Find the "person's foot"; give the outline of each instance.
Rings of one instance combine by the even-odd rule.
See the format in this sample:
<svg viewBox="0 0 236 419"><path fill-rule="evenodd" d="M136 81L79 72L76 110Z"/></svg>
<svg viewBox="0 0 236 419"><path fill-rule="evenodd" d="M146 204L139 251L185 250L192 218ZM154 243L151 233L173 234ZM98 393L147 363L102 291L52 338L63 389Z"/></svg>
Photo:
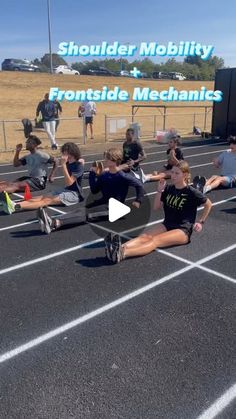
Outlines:
<svg viewBox="0 0 236 419"><path fill-rule="evenodd" d="M50 234L55 228L55 223L53 222L54 220L49 216L44 208L39 208L37 211L37 216L40 226L41 232L45 232L46 234Z"/></svg>
<svg viewBox="0 0 236 419"><path fill-rule="evenodd" d="M105 245L105 254L107 258L109 261L113 261L112 258L112 236L110 232L104 239Z"/></svg>
<svg viewBox="0 0 236 419"><path fill-rule="evenodd" d="M53 145L52 143L51 149L53 150L57 150L58 146L58 144L54 143Z"/></svg>
<svg viewBox="0 0 236 419"><path fill-rule="evenodd" d="M203 192L205 194L211 191L211 186L209 185L205 186L204 185Z"/></svg>
<svg viewBox="0 0 236 419"><path fill-rule="evenodd" d="M150 181L150 176L146 175L145 174L141 168L140 167L141 176L141 180L143 184Z"/></svg>
<svg viewBox="0 0 236 419"><path fill-rule="evenodd" d="M119 235L115 234L112 239L112 253L111 251L112 258L112 262L115 264L120 263L124 258L124 250L122 246L121 239Z"/></svg>
<svg viewBox="0 0 236 419"><path fill-rule="evenodd" d="M193 180L193 187L198 190L202 192L203 194L204 190L204 187L206 183L206 178L202 176L197 175L199 176L195 176Z"/></svg>
<svg viewBox="0 0 236 419"><path fill-rule="evenodd" d="M7 192L1 192L0 195L0 202L2 206L2 209L5 213L10 215L11 214L15 212L15 205L16 205L10 198Z"/></svg>

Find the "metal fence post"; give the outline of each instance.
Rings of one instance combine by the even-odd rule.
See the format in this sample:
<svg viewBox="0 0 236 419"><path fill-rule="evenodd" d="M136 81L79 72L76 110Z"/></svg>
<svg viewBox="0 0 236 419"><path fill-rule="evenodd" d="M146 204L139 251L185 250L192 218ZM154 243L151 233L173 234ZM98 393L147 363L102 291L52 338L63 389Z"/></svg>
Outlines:
<svg viewBox="0 0 236 419"><path fill-rule="evenodd" d="M204 132L206 130L206 126L207 116L207 107L205 107L204 110Z"/></svg>
<svg viewBox="0 0 236 419"><path fill-rule="evenodd" d="M193 127L195 127L196 123L195 125L196 116L194 112L193 117Z"/></svg>
<svg viewBox="0 0 236 419"><path fill-rule="evenodd" d="M83 116L83 145L87 144L86 143L86 127L85 120L85 116Z"/></svg>
<svg viewBox="0 0 236 419"><path fill-rule="evenodd" d="M6 133L5 126L5 122L3 119L2 124L3 128L3 132L4 146L5 152L7 149L7 144Z"/></svg>
<svg viewBox="0 0 236 419"><path fill-rule="evenodd" d="M164 105L164 112L163 127L163 132L166 128L166 108Z"/></svg>
<svg viewBox="0 0 236 419"><path fill-rule="evenodd" d="M105 144L107 141L107 116L105 113Z"/></svg>
<svg viewBox="0 0 236 419"><path fill-rule="evenodd" d="M157 129L156 120L156 115L154 115L154 134L153 132L154 139L156 134Z"/></svg>

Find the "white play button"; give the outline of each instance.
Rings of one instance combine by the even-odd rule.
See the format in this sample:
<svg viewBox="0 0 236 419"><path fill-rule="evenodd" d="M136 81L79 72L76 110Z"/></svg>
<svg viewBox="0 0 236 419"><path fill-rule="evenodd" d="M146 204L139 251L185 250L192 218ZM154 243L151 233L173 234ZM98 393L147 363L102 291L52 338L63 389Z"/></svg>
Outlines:
<svg viewBox="0 0 236 419"><path fill-rule="evenodd" d="M109 221L112 222L113 222L121 218L125 215L131 212L131 210L128 206L113 198L110 198L109 201Z"/></svg>

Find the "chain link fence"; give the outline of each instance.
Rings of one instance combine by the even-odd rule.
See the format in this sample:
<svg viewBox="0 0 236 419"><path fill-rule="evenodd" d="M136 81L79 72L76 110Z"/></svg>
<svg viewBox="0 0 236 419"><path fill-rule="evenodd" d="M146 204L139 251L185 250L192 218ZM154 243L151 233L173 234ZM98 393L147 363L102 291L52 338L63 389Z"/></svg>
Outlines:
<svg viewBox="0 0 236 419"><path fill-rule="evenodd" d="M119 140L123 140L125 136L125 131L133 124L137 124L140 128L140 134L142 138L155 138L157 130L164 130L173 128L178 131L180 135L191 135L193 132L193 126L197 126L203 131L211 131L212 107L206 106L201 111L196 107L170 107L160 106L155 114L147 114L133 113L133 115L106 115L102 114L98 115L94 118L94 135L95 139L91 140L89 128L86 137L86 130L83 118L60 118L60 122L56 134L56 142L60 145L67 141L72 141L79 144L100 143ZM15 149L15 144L24 142L24 136L22 120L16 119L14 120L0 120L0 151L9 151ZM44 148L50 147L50 143L46 134L43 128L35 128L35 122L32 118L33 133L41 138Z"/></svg>

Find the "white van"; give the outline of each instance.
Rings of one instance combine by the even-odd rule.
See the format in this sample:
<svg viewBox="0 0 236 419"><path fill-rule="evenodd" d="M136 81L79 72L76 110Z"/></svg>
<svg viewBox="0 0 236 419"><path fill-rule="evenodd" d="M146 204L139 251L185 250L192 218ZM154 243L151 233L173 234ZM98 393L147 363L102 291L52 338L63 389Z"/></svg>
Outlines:
<svg viewBox="0 0 236 419"><path fill-rule="evenodd" d="M182 73L178 72L170 72L169 74L171 78L171 79L176 80L182 80L180 81L186 80L186 78Z"/></svg>

